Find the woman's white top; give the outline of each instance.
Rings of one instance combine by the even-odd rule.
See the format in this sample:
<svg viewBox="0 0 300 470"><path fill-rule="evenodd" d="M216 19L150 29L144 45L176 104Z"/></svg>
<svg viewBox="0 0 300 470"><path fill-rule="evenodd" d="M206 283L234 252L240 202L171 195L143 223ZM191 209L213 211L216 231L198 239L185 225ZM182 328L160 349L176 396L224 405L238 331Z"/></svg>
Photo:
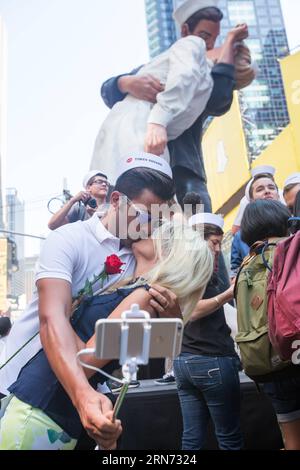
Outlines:
<svg viewBox="0 0 300 470"><path fill-rule="evenodd" d="M158 79L165 85L165 90L157 95L157 103L153 105L146 101L139 100L128 94L123 101L115 104L99 131L95 144L91 165L91 169L101 169L108 177L114 184L118 167L123 157L135 151L143 151L147 123L159 124L167 128L168 140L174 140L193 124L204 110L211 94L213 86L213 80L211 74L213 63L206 58L206 43L200 38L192 35L178 40L173 46L140 69L137 75L151 74ZM167 148L163 157L169 160Z"/></svg>

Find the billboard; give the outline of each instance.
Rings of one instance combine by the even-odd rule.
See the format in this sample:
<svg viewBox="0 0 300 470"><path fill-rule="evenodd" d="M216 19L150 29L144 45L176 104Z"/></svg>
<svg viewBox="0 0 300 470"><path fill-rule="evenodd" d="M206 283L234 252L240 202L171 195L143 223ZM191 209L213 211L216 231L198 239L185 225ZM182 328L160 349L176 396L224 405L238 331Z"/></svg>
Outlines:
<svg viewBox="0 0 300 470"><path fill-rule="evenodd" d="M299 118L300 114L300 51L283 59L280 63L283 77L284 85L288 108L291 124L291 129L295 143L299 166L298 171L300 170L300 122Z"/></svg>
<svg viewBox="0 0 300 470"><path fill-rule="evenodd" d="M217 211L221 207L249 180L249 165L247 151L239 105L237 94L235 93L233 103L229 112L222 117L214 118L203 138L203 153L208 182L208 188L212 199L213 211Z"/></svg>

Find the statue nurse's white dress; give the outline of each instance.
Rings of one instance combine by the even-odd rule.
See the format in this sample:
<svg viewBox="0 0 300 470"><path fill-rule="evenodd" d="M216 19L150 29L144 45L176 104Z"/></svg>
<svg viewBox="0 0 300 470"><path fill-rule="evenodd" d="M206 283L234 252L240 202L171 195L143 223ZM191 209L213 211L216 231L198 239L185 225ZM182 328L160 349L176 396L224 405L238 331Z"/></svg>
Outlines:
<svg viewBox="0 0 300 470"><path fill-rule="evenodd" d="M179 40L166 51L152 60L138 71L139 75L150 74L159 79L161 83L165 85L165 90L157 95L157 103L153 104L135 98L129 95L122 101L115 104L102 125L96 140L90 169L98 168L106 174L111 182L115 183L118 168L122 159L132 152L143 150L147 124L152 123L159 124L167 128L168 140L174 140L193 124L204 110L211 94L213 86L213 80L211 76L211 70L214 64L206 56L206 46L204 41L198 37L191 35ZM163 157L169 161L167 146Z"/></svg>

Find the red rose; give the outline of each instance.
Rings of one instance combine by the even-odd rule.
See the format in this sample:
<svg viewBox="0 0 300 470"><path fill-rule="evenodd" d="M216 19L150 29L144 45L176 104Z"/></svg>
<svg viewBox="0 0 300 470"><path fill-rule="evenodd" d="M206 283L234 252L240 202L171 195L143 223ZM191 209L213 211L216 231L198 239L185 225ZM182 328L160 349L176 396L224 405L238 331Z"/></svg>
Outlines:
<svg viewBox="0 0 300 470"><path fill-rule="evenodd" d="M117 255L111 255L106 258L105 265L105 271L107 275L117 274L122 272L121 267L124 264Z"/></svg>

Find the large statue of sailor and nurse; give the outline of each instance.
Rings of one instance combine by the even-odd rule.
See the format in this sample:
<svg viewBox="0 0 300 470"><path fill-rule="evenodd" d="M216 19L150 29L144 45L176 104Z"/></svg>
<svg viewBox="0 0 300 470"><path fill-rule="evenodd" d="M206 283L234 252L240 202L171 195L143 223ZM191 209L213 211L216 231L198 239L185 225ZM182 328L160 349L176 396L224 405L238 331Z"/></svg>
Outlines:
<svg viewBox="0 0 300 470"><path fill-rule="evenodd" d="M167 50L139 69L136 75L150 75L160 82L162 91L158 93L154 104L129 94L121 101L114 105L100 129L95 144L91 168L100 168L114 181L122 158L126 155L139 150L161 156L169 162L170 158L167 144L180 136L186 129L190 128L204 111L211 95L214 85L212 69L216 63L234 64L235 68L235 88L240 89L250 84L255 77L255 68L251 62L251 56L248 48L243 42L248 36L247 24L238 25L230 31L221 47L214 48L216 40L220 32L220 22L223 16L216 0L187 0L175 10L173 16L181 31L181 37Z"/></svg>

